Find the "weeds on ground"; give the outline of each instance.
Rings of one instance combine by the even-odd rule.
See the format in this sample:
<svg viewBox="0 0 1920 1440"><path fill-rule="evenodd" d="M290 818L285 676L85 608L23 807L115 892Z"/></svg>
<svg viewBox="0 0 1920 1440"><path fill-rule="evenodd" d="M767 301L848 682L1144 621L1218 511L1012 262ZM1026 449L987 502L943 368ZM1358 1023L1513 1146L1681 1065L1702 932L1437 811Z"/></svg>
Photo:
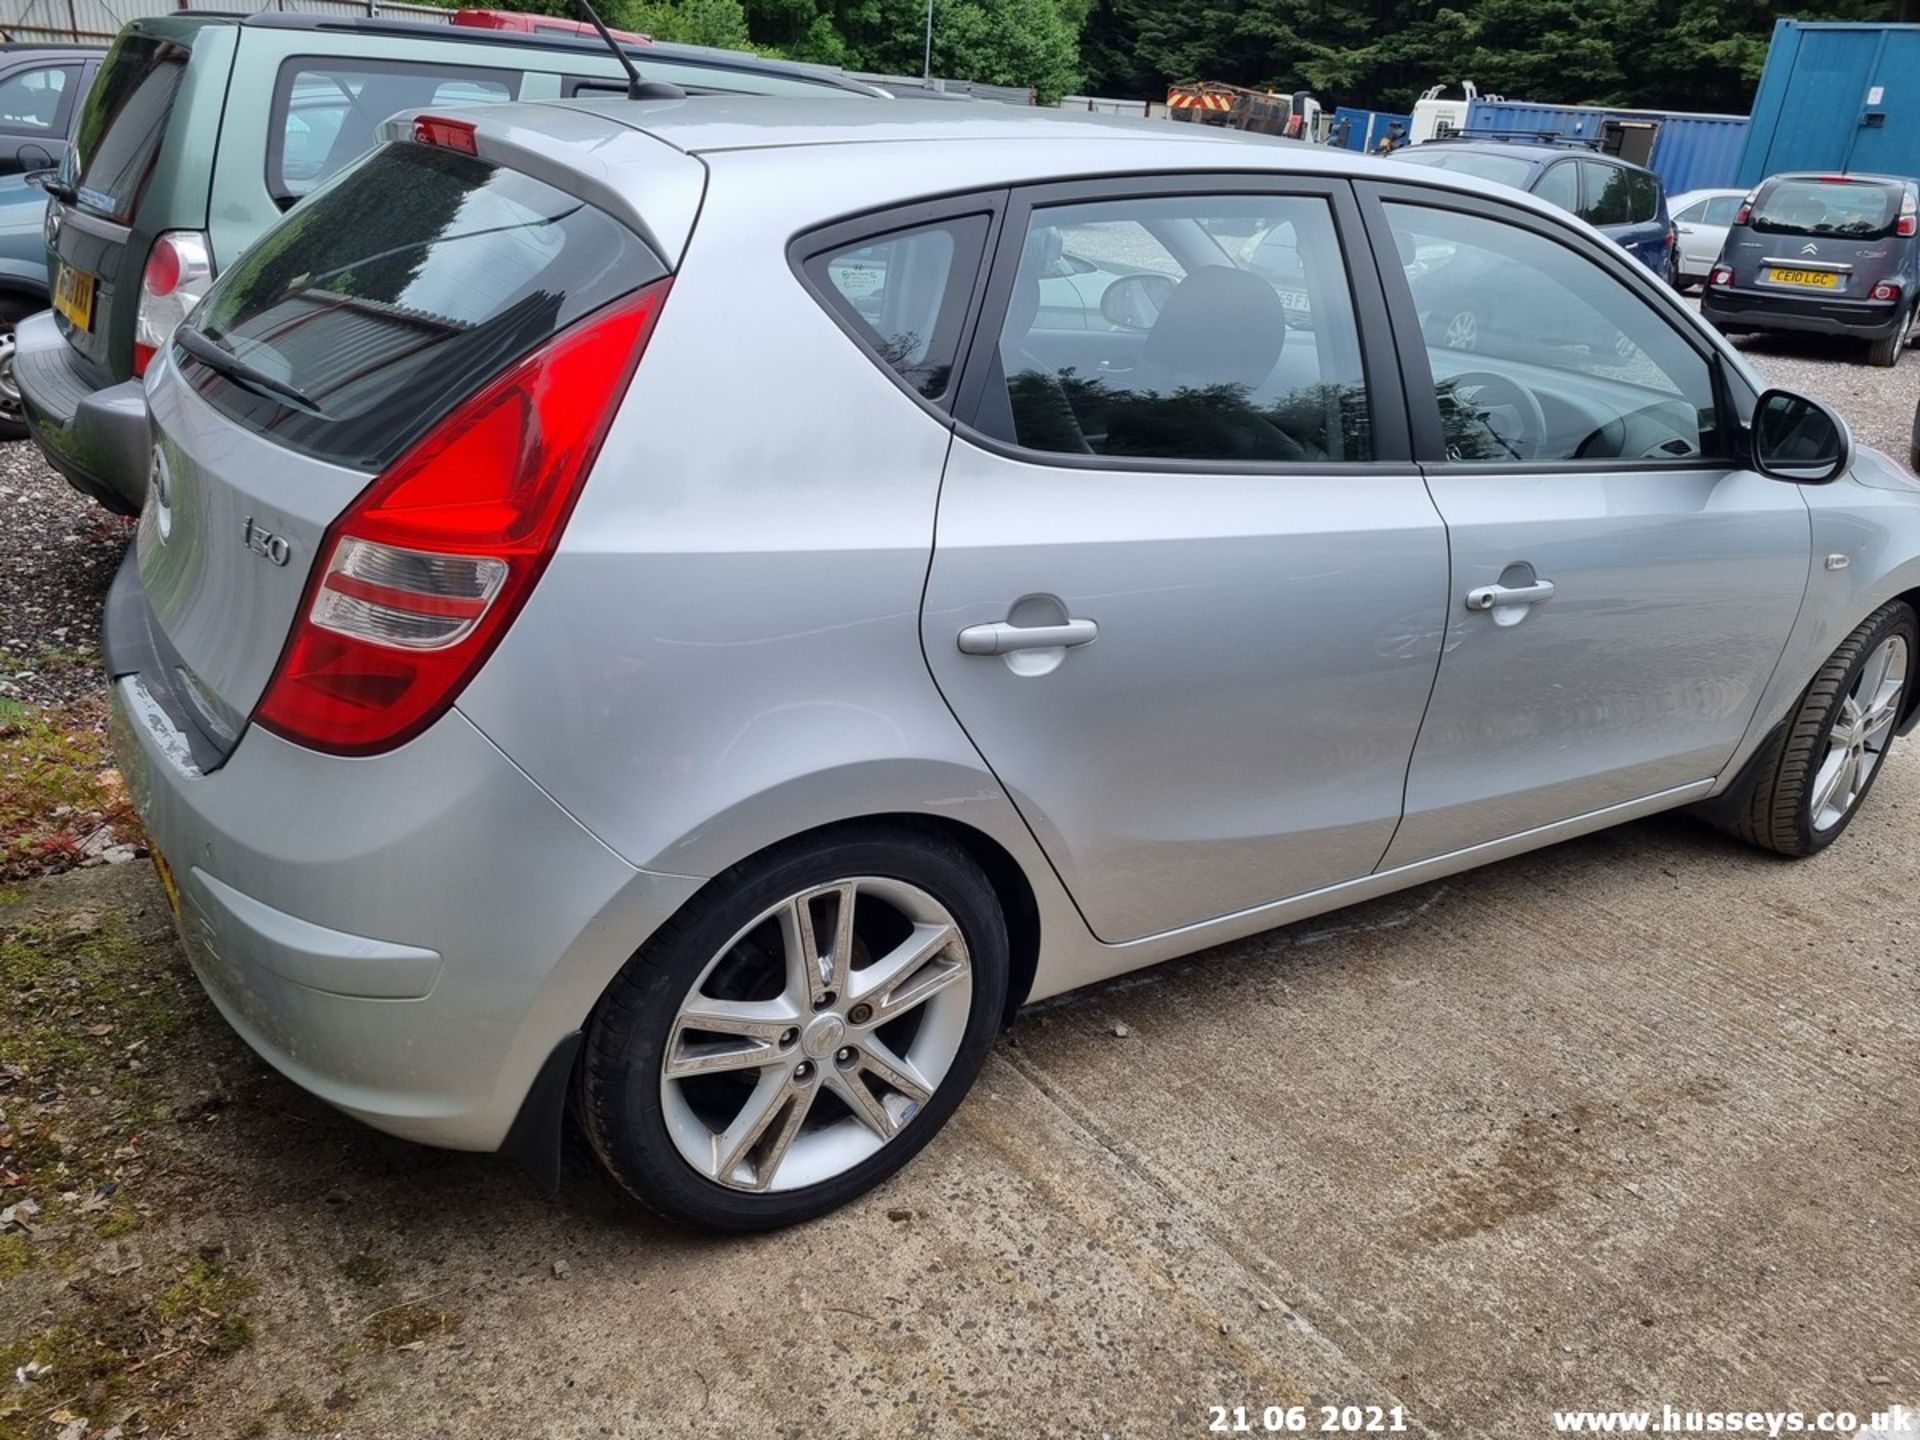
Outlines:
<svg viewBox="0 0 1920 1440"><path fill-rule="evenodd" d="M0 881L63 872L114 842L138 840L139 826L114 766L105 730L106 704L98 695L90 694L57 707L32 705L0 696ZM93 665L90 659L56 653L33 662L34 667ZM20 669L25 662L0 652L0 675Z"/></svg>
<svg viewBox="0 0 1920 1440"><path fill-rule="evenodd" d="M169 1094L154 1067L192 1026L199 1008L189 975L160 948L141 941L125 915L79 909L47 910L27 887L0 887L0 1278L0 1440L46 1440L68 1433L101 1438L117 1426L125 1437L176 1432L190 1414L207 1368L252 1343L246 1306L256 1282L231 1267L220 1247L169 1256L164 1242L141 1244L137 1234L151 1217L152 1192L173 1159L165 1133L174 1125Z"/></svg>

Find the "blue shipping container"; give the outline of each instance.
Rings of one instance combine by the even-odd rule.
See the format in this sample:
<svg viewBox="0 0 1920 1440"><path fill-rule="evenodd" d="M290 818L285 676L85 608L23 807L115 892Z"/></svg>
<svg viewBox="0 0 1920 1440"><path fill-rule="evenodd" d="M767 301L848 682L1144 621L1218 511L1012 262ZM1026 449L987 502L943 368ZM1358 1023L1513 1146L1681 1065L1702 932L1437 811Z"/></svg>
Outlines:
<svg viewBox="0 0 1920 1440"><path fill-rule="evenodd" d="M1599 139L1606 119L1650 123L1656 127L1649 167L1660 177L1669 196L1696 189L1733 187L1750 124L1745 116L1635 110L1620 108L1539 105L1508 101L1477 100L1468 112L1468 130L1501 133L1548 133L1583 139Z"/></svg>
<svg viewBox="0 0 1920 1440"><path fill-rule="evenodd" d="M1403 135L1410 132L1412 120L1411 114L1368 110L1342 106L1335 109L1333 123L1337 127L1343 119L1349 122L1345 148L1370 153L1377 149L1380 140L1388 134L1392 124L1397 121L1402 127Z"/></svg>
<svg viewBox="0 0 1920 1440"><path fill-rule="evenodd" d="M1737 185L1750 186L1781 171L1877 172L1920 177L1920 25L1803 22L1779 19L1755 100L1753 120L1737 173Z"/></svg>

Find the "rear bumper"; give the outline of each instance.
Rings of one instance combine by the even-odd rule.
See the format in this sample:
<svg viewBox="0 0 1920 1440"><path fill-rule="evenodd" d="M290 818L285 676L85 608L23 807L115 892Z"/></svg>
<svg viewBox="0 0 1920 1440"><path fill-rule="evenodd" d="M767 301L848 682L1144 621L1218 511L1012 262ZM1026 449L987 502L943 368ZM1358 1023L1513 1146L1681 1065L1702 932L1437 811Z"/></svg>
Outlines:
<svg viewBox="0 0 1920 1440"><path fill-rule="evenodd" d="M500 1149L535 1083L633 950L698 888L700 880L633 870L576 823L456 711L406 747L385 756L347 760L302 749L254 727L216 770L204 771L156 692L165 675L123 673L113 682L111 735L130 793L179 890L182 945L216 1008L259 1055L297 1084L374 1127L421 1142L474 1150ZM108 664L129 648L115 633L131 611L124 594L108 614Z"/></svg>
<svg viewBox="0 0 1920 1440"><path fill-rule="evenodd" d="M144 499L150 442L144 392L138 379L98 389L90 384L49 310L22 321L16 333L15 376L20 390L29 432L51 465L77 489L120 513L137 514Z"/></svg>
<svg viewBox="0 0 1920 1440"><path fill-rule="evenodd" d="M1769 289L1722 287L1709 287L1701 301L1701 315L1719 328L1761 330L1832 335L1842 334L1865 340L1880 340L1896 332L1908 314L1901 303L1809 298Z"/></svg>

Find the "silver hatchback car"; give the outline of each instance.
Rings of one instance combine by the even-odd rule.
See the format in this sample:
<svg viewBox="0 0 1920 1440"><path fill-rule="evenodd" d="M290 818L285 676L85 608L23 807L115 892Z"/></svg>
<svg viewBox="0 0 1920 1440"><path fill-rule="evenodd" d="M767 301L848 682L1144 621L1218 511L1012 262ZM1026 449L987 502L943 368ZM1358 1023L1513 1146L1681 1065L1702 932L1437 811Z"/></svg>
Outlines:
<svg viewBox="0 0 1920 1440"><path fill-rule="evenodd" d="M1024 1002L1655 811L1690 805L1762 847L1805 856L1841 834L1913 713L1920 485L1813 402L1763 388L1738 356L1616 245L1542 202L1467 178L1207 129L963 107L702 99L513 105L396 118L382 147L295 209L225 273L147 377L153 443L150 493L107 619L117 743L198 972L222 1013L270 1064L384 1131L555 1169L569 1112L623 1190L671 1217L744 1230L815 1216L873 1187L928 1141L961 1101L998 1032ZM1444 320L1464 303L1514 320L1452 346Z"/></svg>

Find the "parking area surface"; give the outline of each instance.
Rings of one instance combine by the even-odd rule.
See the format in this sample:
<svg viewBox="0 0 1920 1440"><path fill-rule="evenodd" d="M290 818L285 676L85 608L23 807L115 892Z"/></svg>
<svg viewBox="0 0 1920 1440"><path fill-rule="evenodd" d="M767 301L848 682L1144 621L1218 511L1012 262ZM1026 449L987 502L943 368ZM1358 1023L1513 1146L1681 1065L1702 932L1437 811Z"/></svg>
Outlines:
<svg viewBox="0 0 1920 1440"><path fill-rule="evenodd" d="M71 1244L0 1294L0 1346L197 1255L246 1280L249 1335L199 1369L181 1433L198 1436L1204 1436L1216 1406L1403 1405L1415 1434L1539 1436L1558 1408L1879 1409L1920 1394L1920 745L1906 744L1842 843L1798 864L1749 851L1681 816L1642 822L1163 967L1030 1010L999 1047L958 1118L901 1177L845 1212L787 1234L727 1241L664 1231L629 1214L581 1167L548 1199L501 1161L421 1150L368 1132L312 1101L253 1059L193 992L145 865L113 865L27 886L12 904L43 933L86 937L125 925L140 965L180 982L183 1015L141 1064L164 1072L164 1106L142 1092L143 1195L165 1197L123 1234ZM1747 342L1761 370L1834 401L1869 442L1902 454L1920 363L1872 372L1852 353ZM74 1416L60 1370L0 1403L0 1434L61 1435ZM17 450L5 456L5 482L54 514L53 481ZM26 1087L9 1081L0 1098L17 1123ZM111 1416L91 1415L76 1437L95 1440Z"/></svg>

